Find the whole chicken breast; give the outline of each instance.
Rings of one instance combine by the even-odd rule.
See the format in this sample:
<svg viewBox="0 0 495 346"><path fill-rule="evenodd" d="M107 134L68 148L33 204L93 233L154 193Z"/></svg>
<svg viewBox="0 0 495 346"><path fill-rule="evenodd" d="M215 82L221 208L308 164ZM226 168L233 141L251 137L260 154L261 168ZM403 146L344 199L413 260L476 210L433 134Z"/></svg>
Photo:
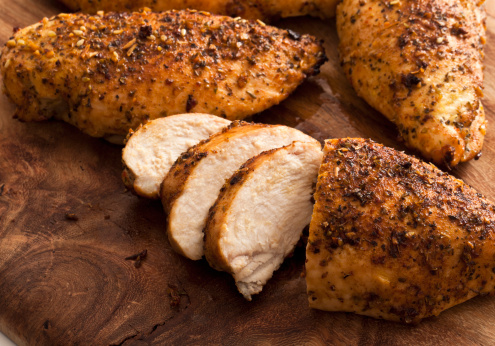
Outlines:
<svg viewBox="0 0 495 346"><path fill-rule="evenodd" d="M365 139L335 139L326 142L323 161L319 174L307 249L306 278L310 307L332 311L345 311L395 321L415 323L426 317L437 315L446 309L476 296L493 292L495 284L495 206L465 183L441 171L434 166L395 150Z"/></svg>
<svg viewBox="0 0 495 346"><path fill-rule="evenodd" d="M484 1L430 0L403 0L399 1L361 0L343 0L338 7L337 26L340 39L340 52L343 68L358 95L396 124L401 135L408 146L417 150L426 158L443 165L453 166L476 157L482 147L486 124L483 107L481 102L483 77L483 46L485 42L484 9L481 5Z"/></svg>
<svg viewBox="0 0 495 346"><path fill-rule="evenodd" d="M241 294L250 301L252 295L260 292L265 284L293 250L302 234L303 228L309 224L313 207L312 197L322 157L321 144L316 141L306 143L296 142L285 147L269 150L247 161L224 185L217 200L210 210L205 230L205 257L213 268L231 273Z"/></svg>
<svg viewBox="0 0 495 346"><path fill-rule="evenodd" d="M104 15L62 14L16 32L3 49L0 65L6 93L17 106L17 118L24 120L43 120L55 116L76 126L89 135L97 137L117 135L125 136L130 128L134 128L150 119L181 113L207 113L230 119L240 119L259 112L281 102L308 76L318 73L319 67L326 59L321 43L312 37L264 25L256 22L189 11L173 11L161 13L109 13Z"/></svg>
<svg viewBox="0 0 495 346"><path fill-rule="evenodd" d="M246 0L148 0L60 0L65 4L75 11L81 10L84 12L95 13L100 10L109 11L124 11L137 10L144 7L148 7L154 11L161 11L187 9L192 9L211 12L212 13L235 17L239 16L248 19L257 19L268 20L280 17L287 17L309 15L324 18L329 18L334 16L338 0Z"/></svg>
<svg viewBox="0 0 495 346"><path fill-rule="evenodd" d="M208 217L208 212L215 202L225 181L231 177L246 161L264 151L289 145L294 141L319 143L317 140L296 129L287 126L250 123L236 121L227 127L191 148L180 156L174 164L163 181L161 189L161 197L165 213L168 215L167 226L168 238L174 250L180 254L192 260L200 260L204 254L204 235L203 231Z"/></svg>

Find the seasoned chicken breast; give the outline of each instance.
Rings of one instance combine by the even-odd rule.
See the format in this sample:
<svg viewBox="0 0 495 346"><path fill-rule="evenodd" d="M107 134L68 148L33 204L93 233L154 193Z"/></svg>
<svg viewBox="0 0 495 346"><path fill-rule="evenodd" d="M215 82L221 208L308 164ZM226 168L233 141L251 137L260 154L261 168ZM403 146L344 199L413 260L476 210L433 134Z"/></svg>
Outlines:
<svg viewBox="0 0 495 346"><path fill-rule="evenodd" d="M483 1L431 0L406 0L385 2L378 0L343 0L338 7L337 26L340 39L340 53L344 71L358 94L398 126L398 130L408 146L417 150L426 158L443 165L453 166L476 157L481 150L486 127L483 107L481 102L483 77L483 46L485 42L484 9L481 5Z"/></svg>
<svg viewBox="0 0 495 346"><path fill-rule="evenodd" d="M480 294L484 295L494 291L495 281L495 206L468 185L431 165L392 149L364 139L337 139L326 141L323 163L320 169L307 249L306 278L310 307L332 311L346 311L388 320L415 323L426 317L437 315L444 310Z"/></svg>
<svg viewBox="0 0 495 346"><path fill-rule="evenodd" d="M128 139L122 153L122 160L124 167L122 177L126 186L140 196L155 199L159 199L160 186L167 173L179 156L193 146L229 125L230 121L217 116L198 113L176 115L155 119L139 127Z"/></svg>
<svg viewBox="0 0 495 346"><path fill-rule="evenodd" d="M285 259L293 250L301 235L303 228L309 224L313 207L312 195L322 157L321 144L315 141L306 143L296 142L288 146L264 152L248 161L225 183L217 200L210 210L205 230L205 257L213 268L231 273L241 294L250 301L253 294L259 293Z"/></svg>
<svg viewBox="0 0 495 346"><path fill-rule="evenodd" d="M96 0L60 0L65 4L74 10L81 10L84 12L95 13L99 10L110 11L124 11L137 10L144 7L147 7L154 11L162 11L186 9L193 9L198 10L235 17L239 16L246 19L259 19L268 20L280 17L288 17L308 15L324 18L329 18L334 16L336 7L338 0L238 0Z"/></svg>
<svg viewBox="0 0 495 346"><path fill-rule="evenodd" d="M164 209L168 217L167 229L168 237L173 248L179 253L193 260L200 260L204 254L203 230L205 226L209 210L217 198L226 179L230 178L235 171L250 158L259 154L264 151L290 144L294 141L319 143L313 138L295 129L289 127L239 122L234 122L219 133L213 135L206 140L191 148L176 161L162 183L161 196Z"/></svg>
<svg viewBox="0 0 495 346"><path fill-rule="evenodd" d="M16 32L3 49L0 65L6 93L17 106L17 117L23 120L42 120L55 116L66 121L92 136L126 135L128 131L149 119L189 112L214 114L230 119L240 119L261 111L283 100L308 76L318 73L318 68L326 59L320 42L309 36L303 36L255 22L188 11L173 11L162 13L109 13L105 15L61 14Z"/></svg>

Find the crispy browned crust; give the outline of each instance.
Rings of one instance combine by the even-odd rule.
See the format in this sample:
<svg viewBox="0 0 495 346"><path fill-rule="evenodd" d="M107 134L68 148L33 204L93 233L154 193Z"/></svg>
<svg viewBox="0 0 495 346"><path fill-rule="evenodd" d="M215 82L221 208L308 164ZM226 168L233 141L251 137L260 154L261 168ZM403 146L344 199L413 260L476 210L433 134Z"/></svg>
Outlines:
<svg viewBox="0 0 495 346"><path fill-rule="evenodd" d="M127 166L126 162L123 160L121 160L123 168L123 170L121 176L123 182L127 189L128 189L133 193L139 196L140 194L136 192L136 188L134 184L135 184L136 176L135 172ZM131 129L128 133L124 140L123 144L126 145L129 140L134 134L137 131L143 127L143 123L138 126L135 131ZM122 150L122 156L121 154L122 157L125 149L126 149L125 146Z"/></svg>
<svg viewBox="0 0 495 346"><path fill-rule="evenodd" d="M162 11L186 9L192 9L211 12L216 14L249 19L256 19L269 20L281 17L287 17L309 15L325 18L334 17L337 0L224 0L96 0L60 0L75 11L81 10L87 13L95 13L99 10L110 11L129 11L136 10L147 7L154 11Z"/></svg>
<svg viewBox="0 0 495 346"><path fill-rule="evenodd" d="M326 59L321 42L308 35L298 35L257 22L190 11L172 11L161 13L108 13L104 15L62 14L16 32L3 49L0 63L6 94L17 106L17 116L23 120L43 120L55 116L74 125L91 136L126 135L129 128L135 128L146 120L174 114L195 112L213 114L233 120L247 117L281 102L307 77L318 73L320 66Z"/></svg>
<svg viewBox="0 0 495 346"><path fill-rule="evenodd" d="M485 41L485 9L481 5L483 1L433 0L404 0L393 2L374 0L363 2L359 0L344 0L338 7L337 24L340 39L340 53L343 68L356 93L398 126L398 130L408 146L417 150L426 158L442 165L453 166L475 157L481 150L485 133L485 116L481 102L483 83L483 48Z"/></svg>
<svg viewBox="0 0 495 346"><path fill-rule="evenodd" d="M129 189L131 192L136 193L135 190L135 185L134 187L135 179L136 177L134 172L127 166L123 160L122 159L123 166L123 170L121 176L123 182L127 189Z"/></svg>
<svg viewBox="0 0 495 346"><path fill-rule="evenodd" d="M487 199L463 182L417 159L368 140L358 139L337 139L326 141L324 162L320 169L306 258L324 274L319 278L313 277L308 280L318 280L319 290L308 292L310 305L319 308L320 300L327 298L333 302L332 311L344 310L380 318L411 323L417 322L480 294L487 294L494 290L495 254L495 207ZM342 267L333 267L337 261Z"/></svg>
<svg viewBox="0 0 495 346"><path fill-rule="evenodd" d="M253 171L271 157L272 153L282 148L274 148L276 149L267 150L256 156L251 158L242 165L223 186L217 199L213 206L210 208L205 229L205 256L211 267L217 270L226 272L233 274L229 261L223 254L218 240L222 238L223 229L221 226L225 224L227 213L230 209L230 205L234 200L236 195L249 175Z"/></svg>
<svg viewBox="0 0 495 346"><path fill-rule="evenodd" d="M96 1L90 0L60 0L74 11L82 11L86 13L95 13L100 10L109 11L134 11L142 8L147 7L156 12L162 11L188 9L192 9L211 12L216 14L249 19L268 19L268 15L263 12L264 8L261 4L262 0L249 0L247 1L233 0L157 0L100 0Z"/></svg>

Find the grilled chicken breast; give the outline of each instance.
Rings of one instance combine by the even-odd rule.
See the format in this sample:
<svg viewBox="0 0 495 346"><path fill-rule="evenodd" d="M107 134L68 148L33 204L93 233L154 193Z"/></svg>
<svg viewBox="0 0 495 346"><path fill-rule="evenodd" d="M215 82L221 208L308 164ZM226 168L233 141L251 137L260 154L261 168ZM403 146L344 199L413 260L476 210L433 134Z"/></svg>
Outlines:
<svg viewBox="0 0 495 346"><path fill-rule="evenodd" d="M122 175L124 183L130 190L143 197L159 199L160 185L177 158L191 147L230 124L228 120L212 115L196 113L176 115L155 119L139 127L128 139L122 153L122 160L124 167Z"/></svg>
<svg viewBox="0 0 495 346"><path fill-rule="evenodd" d="M322 157L321 144L315 141L307 143L295 142L288 146L264 152L246 162L230 179L222 188L219 197L210 211L205 230L205 257L213 268L231 273L241 294L250 301L252 295L260 292L266 283L283 262L285 257L292 252L301 235L303 228L309 224L313 208L312 195Z"/></svg>
<svg viewBox="0 0 495 346"><path fill-rule="evenodd" d="M334 16L336 7L338 0L246 0L151 0L60 0L65 4L74 10L92 13L95 13L100 10L109 11L126 11L137 10L144 7L148 7L154 11L162 11L186 9L192 9L211 12L212 13L244 18L249 19L257 19L268 20L280 17L288 17L308 15L324 18L329 18Z"/></svg>
<svg viewBox="0 0 495 346"><path fill-rule="evenodd" d="M495 206L465 183L441 171L434 166L368 140L358 139L337 139L326 141L323 163L320 169L307 249L306 276L310 307L332 311L346 311L388 320L415 323L426 317L437 315L444 310L478 295L493 292L495 283Z"/></svg>
<svg viewBox="0 0 495 346"><path fill-rule="evenodd" d="M205 226L209 210L216 200L225 181L246 161L264 151L290 144L294 141L309 142L318 142L314 139L295 129L284 126L276 126L238 122L234 122L219 133L213 135L208 139L191 148L176 161L162 183L161 196L165 212L168 216L167 230L169 239L172 246L177 252L193 260L200 260L204 254L203 230Z"/></svg>
<svg viewBox="0 0 495 346"><path fill-rule="evenodd" d="M283 100L308 76L318 73L318 68L326 59L320 42L309 36L300 36L288 31L244 20L187 11L174 11L162 13L109 13L105 15L61 14L16 32L3 49L0 65L6 93L17 106L17 116L23 120L42 120L56 116L76 126L91 136L127 135L128 131L149 119L189 112L214 114L230 119L240 119L261 111Z"/></svg>
<svg viewBox="0 0 495 346"><path fill-rule="evenodd" d="M485 116L481 101L483 77L483 45L485 41L484 10L481 6L482 1L430 0L406 0L385 2L378 0L343 0L338 7L337 20L342 65L357 94L397 125L400 133L409 147L416 149L426 158L443 165L454 166L460 162L469 161L481 151L485 131Z"/></svg>

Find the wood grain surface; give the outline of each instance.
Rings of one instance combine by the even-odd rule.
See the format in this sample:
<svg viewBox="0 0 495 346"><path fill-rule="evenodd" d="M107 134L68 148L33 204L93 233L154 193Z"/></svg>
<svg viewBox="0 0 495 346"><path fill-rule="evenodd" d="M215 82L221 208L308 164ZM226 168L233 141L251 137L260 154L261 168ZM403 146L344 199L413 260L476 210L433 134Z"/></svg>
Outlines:
<svg viewBox="0 0 495 346"><path fill-rule="evenodd" d="M95 345L186 344L310 344L413 345L442 344L495 344L495 297L474 298L416 326L409 326L343 313L331 313L308 309L305 282L301 275L304 265L304 251L302 247L278 270L259 296L248 302L237 292L232 277L209 268L205 261L193 262L173 253L164 233L164 215L160 202L141 199L126 191L121 181L120 147L84 135L74 128L61 122L22 123L12 119L14 108L3 94L0 98L0 329L18 344L91 344ZM299 18L277 22L278 26L313 34L324 39L330 61L323 66L321 75L305 82L287 101L253 118L257 121L286 124L297 128L319 139L352 136L366 137L399 149L404 149L392 124L357 97L342 73L338 60L335 21ZM495 201L495 30L495 0L489 0L487 27L489 31L486 50L485 89L484 103L489 123L483 154L480 160L461 165L452 172ZM16 26L23 27L66 9L53 0L0 0L0 44L4 44ZM149 253L139 269L124 259L145 249ZM76 215L78 220L67 219L67 213Z"/></svg>

